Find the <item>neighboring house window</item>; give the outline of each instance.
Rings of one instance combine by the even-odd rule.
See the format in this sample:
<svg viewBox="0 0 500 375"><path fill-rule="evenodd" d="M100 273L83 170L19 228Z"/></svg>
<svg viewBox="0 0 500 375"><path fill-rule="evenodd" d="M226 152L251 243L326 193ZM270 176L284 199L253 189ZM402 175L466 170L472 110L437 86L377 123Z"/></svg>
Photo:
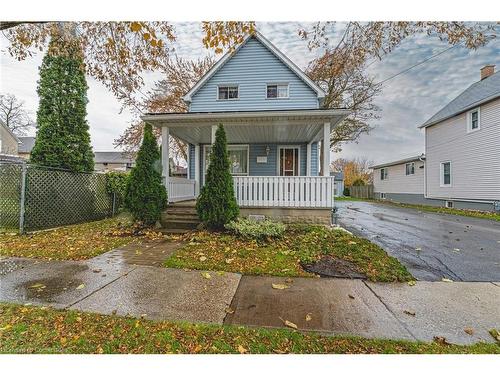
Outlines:
<svg viewBox="0 0 500 375"><path fill-rule="evenodd" d="M267 87L267 98L270 99L279 99L288 98L289 96L289 88L288 84L268 84Z"/></svg>
<svg viewBox="0 0 500 375"><path fill-rule="evenodd" d="M126 168L128 169L132 168L132 163L126 163Z"/></svg>
<svg viewBox="0 0 500 375"><path fill-rule="evenodd" d="M104 161L103 166L108 166L108 164L109 163L105 162Z"/></svg>
<svg viewBox="0 0 500 375"><path fill-rule="evenodd" d="M473 110L468 112L467 125L468 126L467 130L468 132L472 132L480 129L480 112L479 108Z"/></svg>
<svg viewBox="0 0 500 375"><path fill-rule="evenodd" d="M442 162L440 165L440 185L444 187L447 186L451 186L451 162Z"/></svg>
<svg viewBox="0 0 500 375"><path fill-rule="evenodd" d="M386 193L380 193L380 199L386 199Z"/></svg>
<svg viewBox="0 0 500 375"><path fill-rule="evenodd" d="M406 163L405 167L406 169L406 175L414 175L415 173L415 163L413 162L411 163Z"/></svg>
<svg viewBox="0 0 500 375"><path fill-rule="evenodd" d="M233 85L229 86L230 85L226 86L218 86L218 100L234 100L239 98L239 88L237 85Z"/></svg>
<svg viewBox="0 0 500 375"><path fill-rule="evenodd" d="M387 168L382 168L380 171L380 179L383 180L384 180L388 179L388 172Z"/></svg>

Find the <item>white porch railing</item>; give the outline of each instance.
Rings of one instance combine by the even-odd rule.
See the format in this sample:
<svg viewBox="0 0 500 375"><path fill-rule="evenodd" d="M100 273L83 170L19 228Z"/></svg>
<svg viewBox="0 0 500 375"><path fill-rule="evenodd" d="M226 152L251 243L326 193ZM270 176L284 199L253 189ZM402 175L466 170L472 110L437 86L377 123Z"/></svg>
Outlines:
<svg viewBox="0 0 500 375"><path fill-rule="evenodd" d="M334 176L295 176L291 177L279 176L266 177L262 176L233 176L235 194L239 206L270 207L292 207L315 208L333 208Z"/></svg>
<svg viewBox="0 0 500 375"><path fill-rule="evenodd" d="M169 202L175 202L179 201L195 199L195 190L196 188L195 181L190 179L175 177L168 177L168 198Z"/></svg>

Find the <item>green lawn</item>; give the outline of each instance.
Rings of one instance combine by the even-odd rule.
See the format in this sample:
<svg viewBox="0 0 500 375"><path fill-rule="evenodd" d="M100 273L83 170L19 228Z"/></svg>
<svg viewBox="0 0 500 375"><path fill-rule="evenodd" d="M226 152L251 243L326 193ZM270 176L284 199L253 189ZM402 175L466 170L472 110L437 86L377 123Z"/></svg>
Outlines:
<svg viewBox="0 0 500 375"><path fill-rule="evenodd" d="M283 238L261 242L238 238L231 234L203 231L193 233L186 238L187 244L179 249L174 255L167 259L165 265L169 267L186 269L215 270L257 275L294 276L314 276L301 268L300 262L310 263L326 255L352 262L356 267L358 272L365 274L370 280L386 282L395 281L408 281L412 279L411 275L397 259L390 256L381 248L367 240L353 236L341 230L331 230L323 226L289 226Z"/></svg>
<svg viewBox="0 0 500 375"><path fill-rule="evenodd" d="M62 260L68 259L75 260L87 259L139 239L131 224L131 218L125 214L116 217L92 222L62 227L56 229L21 235L14 233L6 233L0 234L0 256L10 256ZM156 235L152 232L145 235L154 236Z"/></svg>
<svg viewBox="0 0 500 375"><path fill-rule="evenodd" d="M483 343L470 346L388 340L341 336L324 336L302 333L289 329L257 329L240 327L151 321L147 320L59 310L48 308L0 303L0 353L202 353L402 353L483 353L500 354L500 345Z"/></svg>

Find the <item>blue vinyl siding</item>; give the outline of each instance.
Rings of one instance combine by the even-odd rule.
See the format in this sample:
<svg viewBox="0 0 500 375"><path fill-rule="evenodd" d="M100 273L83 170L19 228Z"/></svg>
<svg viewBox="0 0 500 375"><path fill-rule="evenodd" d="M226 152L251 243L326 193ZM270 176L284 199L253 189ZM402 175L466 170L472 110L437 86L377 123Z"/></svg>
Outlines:
<svg viewBox="0 0 500 375"><path fill-rule="evenodd" d="M314 176L318 176L319 173L318 168L318 159L319 155L318 151L319 151L317 142L315 142L311 144L311 158L310 162L311 170L311 175Z"/></svg>
<svg viewBox="0 0 500 375"><path fill-rule="evenodd" d="M188 145L189 159L189 163L188 170L189 168L188 174L189 172L188 177L190 179L194 179L195 177L195 172L194 168L195 164L195 145L191 144Z"/></svg>
<svg viewBox="0 0 500 375"><path fill-rule="evenodd" d="M195 93L189 108L190 112L248 111L255 110L309 109L314 109L319 107L317 95L311 88L270 51L255 38L250 38L246 44L240 48L236 54ZM266 99L266 87L267 83L289 83L289 99ZM239 85L239 100L217 100L217 91L220 84Z"/></svg>

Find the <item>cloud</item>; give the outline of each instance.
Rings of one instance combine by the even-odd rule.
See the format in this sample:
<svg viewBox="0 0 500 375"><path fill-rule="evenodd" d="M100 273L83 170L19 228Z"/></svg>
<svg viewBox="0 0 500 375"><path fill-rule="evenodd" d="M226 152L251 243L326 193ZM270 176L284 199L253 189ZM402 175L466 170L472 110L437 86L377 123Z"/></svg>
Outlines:
<svg viewBox="0 0 500 375"><path fill-rule="evenodd" d="M412 153L417 154L424 150L423 133L416 127L425 121L472 83L479 79L479 69L486 64L499 63L500 41L497 40L474 52L461 47L454 48L403 75L397 77L384 84L383 91L375 102L382 108L381 120L372 122L374 128L370 133L361 137L358 143L345 144L342 152L332 157L365 156L377 162L392 159ZM89 78L89 92L88 118L94 150L113 150L113 142L131 122L132 116L127 110L120 114L121 105L101 83ZM41 63L42 54L21 62L10 57L6 51L6 41L3 35L0 39L0 91L12 93L26 102L28 109L35 115L38 103L36 84L38 77L38 68ZM407 40L392 53L380 61L373 62L368 71L379 81L391 76L449 47L434 37L418 35ZM309 61L318 56L320 51L309 51L307 44L298 37L299 28L311 29L314 23L291 22L258 22L257 27L272 43L303 69L307 67ZM174 23L177 40L172 45L173 51L183 58L196 59L211 53L201 44L202 32L199 22ZM162 76L158 72L145 75L146 91ZM345 26L339 22L329 37L334 41Z"/></svg>

